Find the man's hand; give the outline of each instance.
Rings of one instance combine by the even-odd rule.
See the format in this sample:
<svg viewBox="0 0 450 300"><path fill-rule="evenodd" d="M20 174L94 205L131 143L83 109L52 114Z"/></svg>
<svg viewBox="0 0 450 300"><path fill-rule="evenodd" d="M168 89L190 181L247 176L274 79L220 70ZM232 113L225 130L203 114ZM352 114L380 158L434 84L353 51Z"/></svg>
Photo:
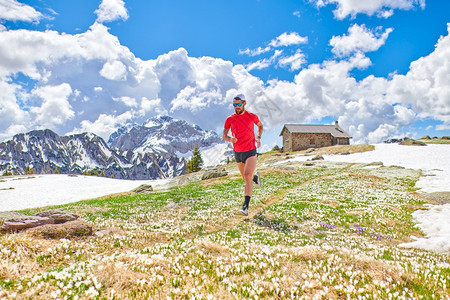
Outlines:
<svg viewBox="0 0 450 300"><path fill-rule="evenodd" d="M238 139L234 137L230 137L230 142L234 143L233 144L237 142Z"/></svg>
<svg viewBox="0 0 450 300"><path fill-rule="evenodd" d="M261 145L261 142L259 137L257 137L255 138L257 147L258 149Z"/></svg>

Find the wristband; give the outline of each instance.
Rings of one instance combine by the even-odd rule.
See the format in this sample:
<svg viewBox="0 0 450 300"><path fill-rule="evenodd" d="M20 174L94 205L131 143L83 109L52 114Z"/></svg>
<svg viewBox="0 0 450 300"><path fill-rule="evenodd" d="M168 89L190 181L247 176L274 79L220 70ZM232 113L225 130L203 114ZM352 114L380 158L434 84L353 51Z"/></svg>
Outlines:
<svg viewBox="0 0 450 300"><path fill-rule="evenodd" d="M257 135L257 138L261 139L261 136L259 135Z"/></svg>

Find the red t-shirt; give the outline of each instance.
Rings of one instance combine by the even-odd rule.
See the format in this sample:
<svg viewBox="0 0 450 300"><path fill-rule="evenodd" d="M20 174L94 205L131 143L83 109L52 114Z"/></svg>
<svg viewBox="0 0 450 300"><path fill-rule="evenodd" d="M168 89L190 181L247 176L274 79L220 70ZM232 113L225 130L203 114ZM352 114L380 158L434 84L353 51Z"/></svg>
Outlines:
<svg viewBox="0 0 450 300"><path fill-rule="evenodd" d="M255 149L256 149L255 143L254 124L258 124L260 121L257 115L247 111L244 111L244 113L240 115L235 113L231 115L227 118L225 122L224 129L231 129L232 134L237 140L237 142L233 144L234 151L241 152L249 151Z"/></svg>

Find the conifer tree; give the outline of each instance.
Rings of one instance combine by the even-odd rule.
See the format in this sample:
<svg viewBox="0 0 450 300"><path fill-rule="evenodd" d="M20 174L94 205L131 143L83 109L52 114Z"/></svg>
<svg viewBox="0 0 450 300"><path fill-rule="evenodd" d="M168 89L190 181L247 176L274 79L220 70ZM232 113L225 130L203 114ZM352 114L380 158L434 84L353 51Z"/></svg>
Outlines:
<svg viewBox="0 0 450 300"><path fill-rule="evenodd" d="M35 174L35 171L33 167L29 166L27 166L25 170L25 174L28 175Z"/></svg>
<svg viewBox="0 0 450 300"><path fill-rule="evenodd" d="M186 172L189 173L196 172L200 170L203 164L203 160L200 153L198 144L194 148L192 157L189 160L186 165L188 167L187 168Z"/></svg>

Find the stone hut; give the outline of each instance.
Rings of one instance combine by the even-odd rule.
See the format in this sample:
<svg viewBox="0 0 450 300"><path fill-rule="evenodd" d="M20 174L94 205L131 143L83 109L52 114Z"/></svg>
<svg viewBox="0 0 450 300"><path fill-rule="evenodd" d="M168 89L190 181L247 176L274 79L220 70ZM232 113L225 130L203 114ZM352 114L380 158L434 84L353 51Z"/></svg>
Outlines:
<svg viewBox="0 0 450 300"><path fill-rule="evenodd" d="M334 125L313 125L291 124L285 124L280 134L283 138L283 150L286 152L304 150L310 148L317 148L335 145L349 145L352 137L339 126L336 120Z"/></svg>

